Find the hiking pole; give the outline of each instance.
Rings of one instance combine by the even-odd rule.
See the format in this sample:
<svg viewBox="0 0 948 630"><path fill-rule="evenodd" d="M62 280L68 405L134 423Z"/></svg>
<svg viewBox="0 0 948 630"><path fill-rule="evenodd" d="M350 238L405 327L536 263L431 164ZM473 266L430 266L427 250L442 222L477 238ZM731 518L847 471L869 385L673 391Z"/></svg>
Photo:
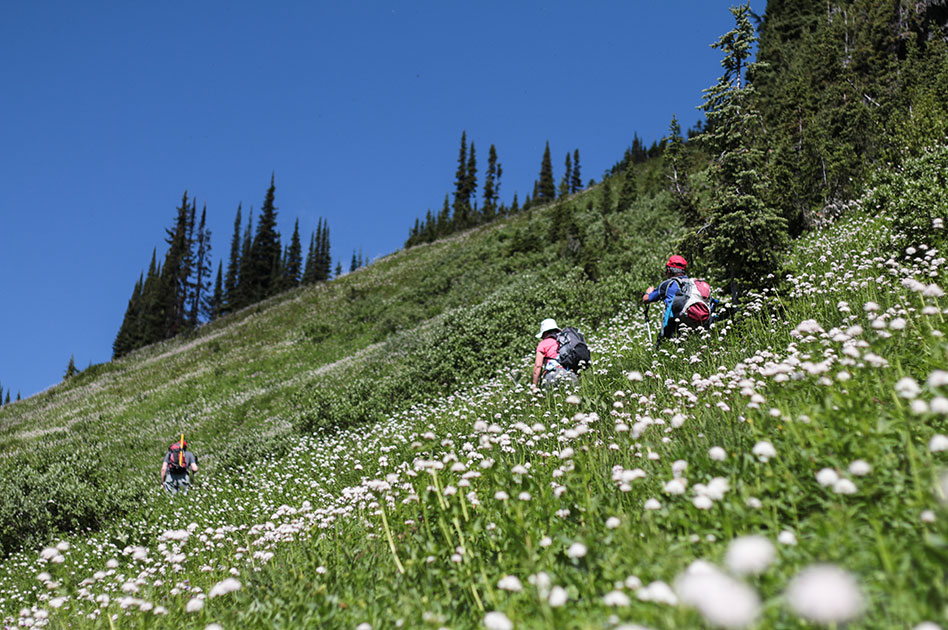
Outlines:
<svg viewBox="0 0 948 630"><path fill-rule="evenodd" d="M644 308L644 312L646 323L646 329L648 334L649 342L650 347L653 345L651 329L650 327L649 312L650 303L646 303Z"/></svg>

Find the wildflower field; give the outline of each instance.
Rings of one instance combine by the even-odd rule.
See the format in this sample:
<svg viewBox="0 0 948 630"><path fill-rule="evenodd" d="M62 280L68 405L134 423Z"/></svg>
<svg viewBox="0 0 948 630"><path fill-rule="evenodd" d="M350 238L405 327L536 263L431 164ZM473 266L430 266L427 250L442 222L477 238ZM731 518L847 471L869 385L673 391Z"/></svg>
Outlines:
<svg viewBox="0 0 948 630"><path fill-rule="evenodd" d="M577 389L539 395L528 388L534 320L517 320L520 346L482 371L459 364L460 384L419 397L393 395L382 416L366 422L320 423L318 411L339 403L323 394L298 393L331 369L300 376L293 364L270 367L267 351L246 349L248 368L271 387L231 393L252 409L261 397L290 401L246 430L208 411L200 395L193 396L193 416L167 417L157 429L166 433L204 414L216 420L207 437L235 450L208 469L190 495L168 499L158 491L157 466L143 466L138 507L85 531L56 537L8 556L0 569L0 605L6 626L65 628L576 628L933 628L947 626L948 584L948 355L945 257L929 242L905 249L886 209L869 196L834 221L795 242L784 281L751 297L734 317L652 350L637 290L656 266L650 256L601 284L594 308L575 324L586 332L594 356ZM480 318L510 308L506 301L536 280L513 285L473 308ZM367 368L364 354L339 367L340 380ZM270 430L270 448L256 452L247 437ZM191 359L196 372L215 370L211 354ZM156 387L170 393L188 384L180 376ZM139 362L162 364L160 348ZM530 317L542 305L526 300ZM310 434L288 431L302 422Z"/></svg>

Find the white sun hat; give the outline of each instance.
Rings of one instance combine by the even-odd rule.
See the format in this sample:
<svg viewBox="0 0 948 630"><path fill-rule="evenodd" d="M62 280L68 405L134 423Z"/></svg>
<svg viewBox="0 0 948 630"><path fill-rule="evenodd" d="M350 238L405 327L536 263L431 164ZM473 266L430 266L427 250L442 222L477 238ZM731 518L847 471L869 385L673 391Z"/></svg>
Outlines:
<svg viewBox="0 0 948 630"><path fill-rule="evenodd" d="M542 338L543 334L551 330L558 330L559 327L553 318L548 318L543 320L540 326L540 332L535 336L538 338Z"/></svg>

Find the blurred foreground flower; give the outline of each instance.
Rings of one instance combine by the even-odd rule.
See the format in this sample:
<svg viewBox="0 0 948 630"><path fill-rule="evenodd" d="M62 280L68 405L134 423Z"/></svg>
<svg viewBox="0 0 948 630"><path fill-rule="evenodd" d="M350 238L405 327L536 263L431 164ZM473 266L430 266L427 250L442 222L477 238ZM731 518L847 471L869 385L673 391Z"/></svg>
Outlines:
<svg viewBox="0 0 948 630"><path fill-rule="evenodd" d="M862 613L864 606L863 596L856 580L851 574L833 565L814 565L803 570L790 583L786 592L786 599L791 609L803 618L816 623L837 623L846 622L856 618Z"/></svg>

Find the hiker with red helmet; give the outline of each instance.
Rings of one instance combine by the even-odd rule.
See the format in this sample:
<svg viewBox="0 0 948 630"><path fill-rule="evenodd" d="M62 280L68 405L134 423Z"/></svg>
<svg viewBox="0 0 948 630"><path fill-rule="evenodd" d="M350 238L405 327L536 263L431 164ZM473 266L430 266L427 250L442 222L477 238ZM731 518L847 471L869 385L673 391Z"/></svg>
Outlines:
<svg viewBox="0 0 948 630"><path fill-rule="evenodd" d="M663 338L670 338L676 334L678 329L678 321L672 315L672 304L682 285L683 281L688 279L686 274L687 262L683 256L673 254L668 260L665 267L666 279L657 288L653 286L648 288L642 299L647 304L661 300L665 305L662 334Z"/></svg>
<svg viewBox="0 0 948 630"><path fill-rule="evenodd" d="M160 475L160 485L170 494L180 493L187 494L190 484L190 477L198 471L197 458L191 451L187 450L187 443L183 436L171 444L163 460Z"/></svg>

